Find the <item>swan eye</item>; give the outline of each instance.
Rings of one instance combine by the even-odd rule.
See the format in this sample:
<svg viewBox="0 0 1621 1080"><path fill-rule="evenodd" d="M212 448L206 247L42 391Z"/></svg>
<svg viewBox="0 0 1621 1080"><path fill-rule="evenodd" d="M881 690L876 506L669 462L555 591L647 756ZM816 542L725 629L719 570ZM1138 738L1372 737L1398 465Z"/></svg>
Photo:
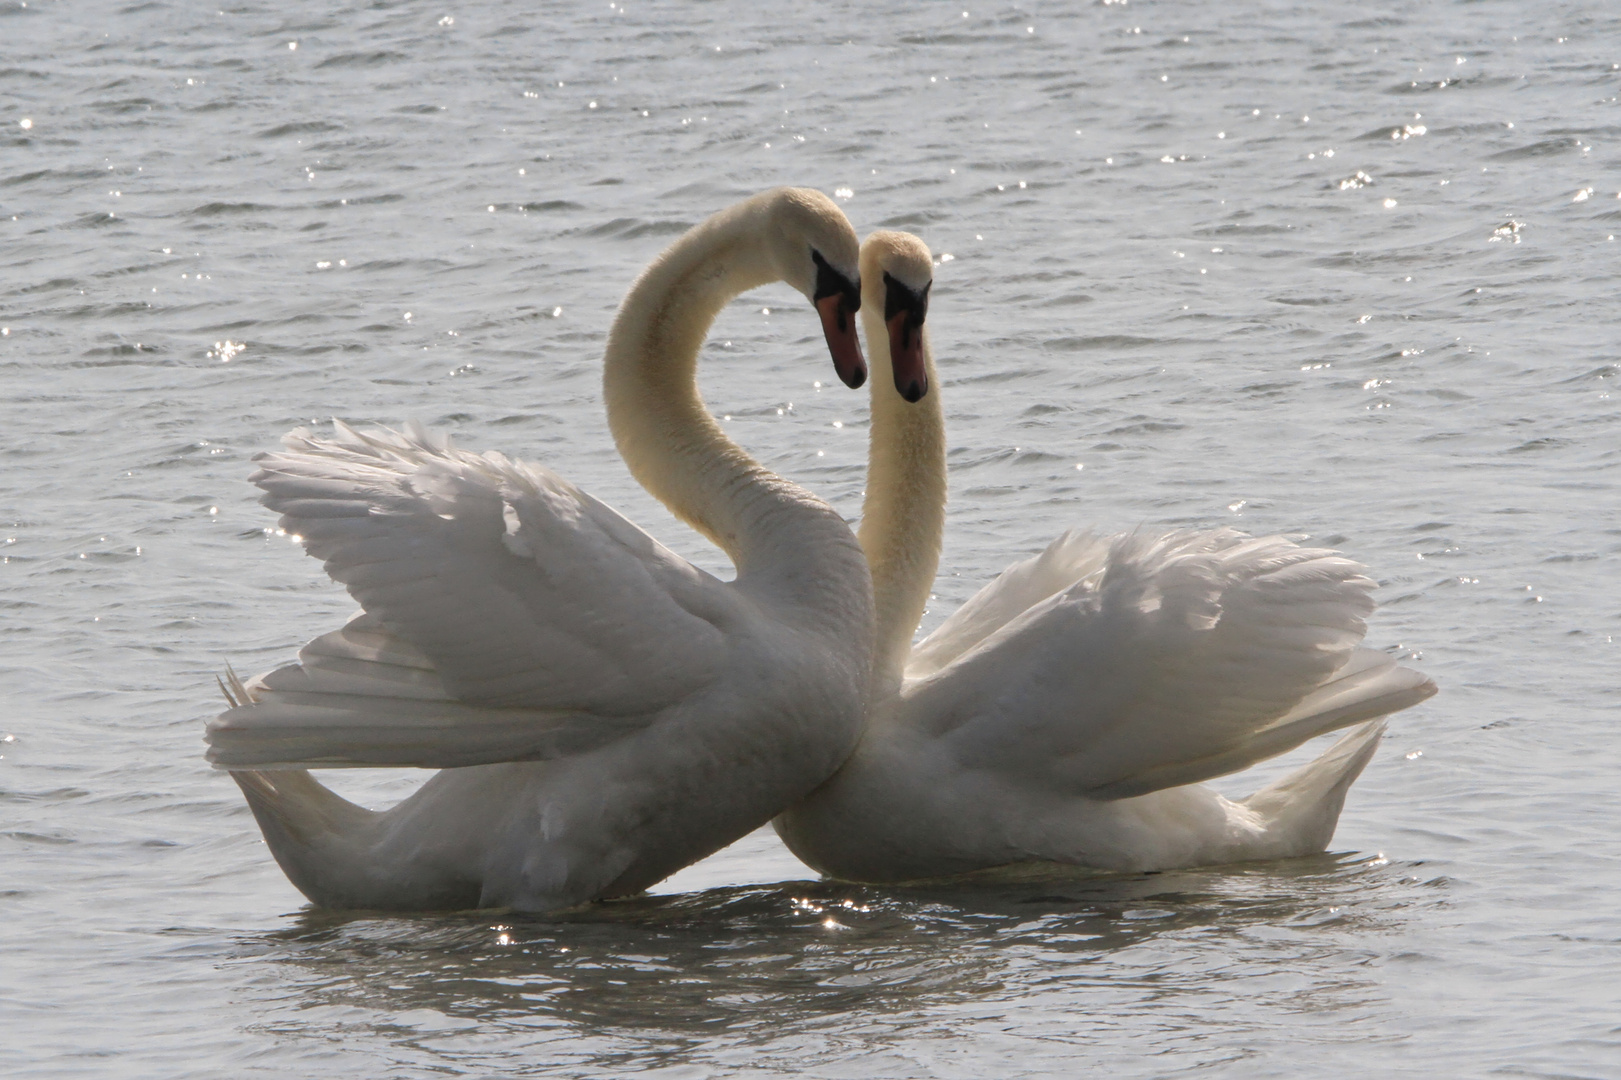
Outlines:
<svg viewBox="0 0 1621 1080"><path fill-rule="evenodd" d="M820 253L813 248L811 252L812 259L817 269L817 274L812 303L818 302L829 296L842 295L841 312L855 312L860 310L861 302L859 280L853 282L831 266Z"/></svg>

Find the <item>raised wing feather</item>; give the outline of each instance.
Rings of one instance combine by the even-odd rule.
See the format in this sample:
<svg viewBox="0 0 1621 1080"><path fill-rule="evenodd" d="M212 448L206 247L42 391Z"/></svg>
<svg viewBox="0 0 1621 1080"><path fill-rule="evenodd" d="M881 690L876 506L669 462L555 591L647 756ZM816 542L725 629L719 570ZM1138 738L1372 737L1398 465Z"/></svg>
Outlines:
<svg viewBox="0 0 1621 1080"><path fill-rule="evenodd" d="M583 752L641 727L644 717L604 717L581 713L464 704L451 698L425 654L387 632L376 617L363 613L342 628L309 642L300 652L299 661L242 684L233 680L226 693L234 706L208 724L209 760L220 768L257 769L368 766L448 767L553 758Z"/></svg>
<svg viewBox="0 0 1621 1080"><path fill-rule="evenodd" d="M930 729L966 767L989 769L1072 793L1114 798L1209 779L1288 749L1316 734L1408 706L1434 692L1429 681L1368 650L1359 650L1373 585L1357 564L1327 550L1302 548L1281 537L1251 538L1230 530L1119 537L1090 546L1088 560L1070 563L1083 570L1102 545L1099 565L999 626L934 673L907 683L902 720Z"/></svg>
<svg viewBox="0 0 1621 1080"><path fill-rule="evenodd" d="M279 452L262 455L253 480L265 491L264 502L381 625L426 658L448 696L460 703L624 717L649 715L690 695L717 678L726 653L720 623L736 610L725 586L660 545L617 513L543 467L462 451L419 430L362 434L341 425L331 440L294 431Z"/></svg>
<svg viewBox="0 0 1621 1080"><path fill-rule="evenodd" d="M1110 552L1110 539L1085 531L1067 531L1040 553L1010 566L966 602L910 652L905 672L908 678L922 678L940 670L1036 604L1082 580L1101 573Z"/></svg>

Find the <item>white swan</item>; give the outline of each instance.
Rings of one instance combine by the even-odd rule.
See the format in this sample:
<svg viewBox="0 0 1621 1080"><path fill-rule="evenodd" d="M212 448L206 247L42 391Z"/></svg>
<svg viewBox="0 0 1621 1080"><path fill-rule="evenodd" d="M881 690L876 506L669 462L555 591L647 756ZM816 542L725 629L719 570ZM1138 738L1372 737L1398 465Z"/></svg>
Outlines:
<svg viewBox="0 0 1621 1080"><path fill-rule="evenodd" d="M1384 722L1366 723L1305 767L1237 804L1199 783L1285 751L1316 735L1405 708L1433 694L1433 682L1360 645L1373 585L1350 560L1279 537L1251 538L1230 530L1110 537L1068 532L1036 557L1014 564L913 649L910 644L935 575L944 520L946 469L942 412L924 325L932 272L928 248L905 233L877 233L862 245L863 309L873 376L868 485L859 537L871 564L878 621L872 720L855 753L831 780L776 820L776 828L795 855L830 876L871 881L918 879L1038 860L1120 870L1145 870L1302 855L1322 850L1331 838L1347 789L1371 756Z"/></svg>
<svg viewBox="0 0 1621 1080"><path fill-rule="evenodd" d="M866 375L856 338L858 238L834 202L814 191L778 188L717 214L679 239L642 274L622 304L606 346L604 389L611 429L629 469L654 495L724 550L737 566L736 581L725 584L680 558L606 506L543 467L455 449L421 431L361 435L341 426L330 440L295 431L253 477L283 522L366 609L354 622L305 646L298 662L231 690L236 705L208 725L209 759L234 773L280 866L303 893L321 906L408 909L491 906L541 911L640 890L754 829L830 775L852 748L864 721L873 625L868 568L846 522L819 498L767 471L724 435L697 394L695 360L713 318L734 295L782 279L816 303L839 374L854 386ZM356 765L452 766L388 812L369 812L336 796L300 768Z"/></svg>

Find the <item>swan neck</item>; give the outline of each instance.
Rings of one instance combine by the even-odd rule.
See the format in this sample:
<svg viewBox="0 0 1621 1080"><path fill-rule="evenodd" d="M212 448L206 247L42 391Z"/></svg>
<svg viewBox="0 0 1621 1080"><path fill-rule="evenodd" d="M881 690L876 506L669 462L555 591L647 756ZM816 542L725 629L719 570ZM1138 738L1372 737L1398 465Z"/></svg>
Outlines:
<svg viewBox="0 0 1621 1080"><path fill-rule="evenodd" d="M696 381L697 358L710 327L724 306L740 293L781 279L780 264L770 246L769 205L757 197L721 212L681 237L642 273L622 303L609 335L605 356L604 389L609 425L619 450L634 477L674 513L723 549L738 568L740 582L753 569L805 561L807 553L829 547L821 533L843 534L835 549L850 548L848 527L827 504L764 468L724 433L703 402Z"/></svg>
<svg viewBox="0 0 1621 1080"><path fill-rule="evenodd" d="M923 330L922 351L930 390L920 401L908 404L895 388L882 304L863 303L862 314L869 355L871 394L870 444L866 491L858 538L872 573L876 620L875 681L898 689L915 634L926 607L939 562L947 494L945 433L939 385L926 326Z"/></svg>

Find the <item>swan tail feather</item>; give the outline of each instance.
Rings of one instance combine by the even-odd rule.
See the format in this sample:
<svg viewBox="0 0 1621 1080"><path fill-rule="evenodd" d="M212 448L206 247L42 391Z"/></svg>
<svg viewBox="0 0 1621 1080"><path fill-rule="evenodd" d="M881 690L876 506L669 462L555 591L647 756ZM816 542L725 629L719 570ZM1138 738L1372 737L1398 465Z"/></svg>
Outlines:
<svg viewBox="0 0 1621 1080"><path fill-rule="evenodd" d="M229 774L241 789L265 836L275 833L288 843L270 845L278 853L285 848L309 848L334 838L354 836L366 828L378 815L338 796L303 770L236 770Z"/></svg>
<svg viewBox="0 0 1621 1080"><path fill-rule="evenodd" d="M1380 719L1367 722L1345 735L1314 760L1244 799L1242 805L1260 818L1269 838L1275 843L1276 857L1306 856L1325 850L1333 837L1347 793L1375 753L1388 721Z"/></svg>
<svg viewBox="0 0 1621 1080"><path fill-rule="evenodd" d="M366 851L374 823L381 815L358 806L338 796L302 770L234 771L230 774L242 792L274 858L291 883L310 900L322 906L341 907L355 906L356 877L365 877Z"/></svg>
<svg viewBox="0 0 1621 1080"><path fill-rule="evenodd" d="M303 770L243 770L230 773L241 789L275 859L291 883L313 903L330 908L414 909L466 909L479 903L478 885L455 874L441 873L424 877L413 863L421 854L384 852L388 813L367 810L340 797Z"/></svg>

